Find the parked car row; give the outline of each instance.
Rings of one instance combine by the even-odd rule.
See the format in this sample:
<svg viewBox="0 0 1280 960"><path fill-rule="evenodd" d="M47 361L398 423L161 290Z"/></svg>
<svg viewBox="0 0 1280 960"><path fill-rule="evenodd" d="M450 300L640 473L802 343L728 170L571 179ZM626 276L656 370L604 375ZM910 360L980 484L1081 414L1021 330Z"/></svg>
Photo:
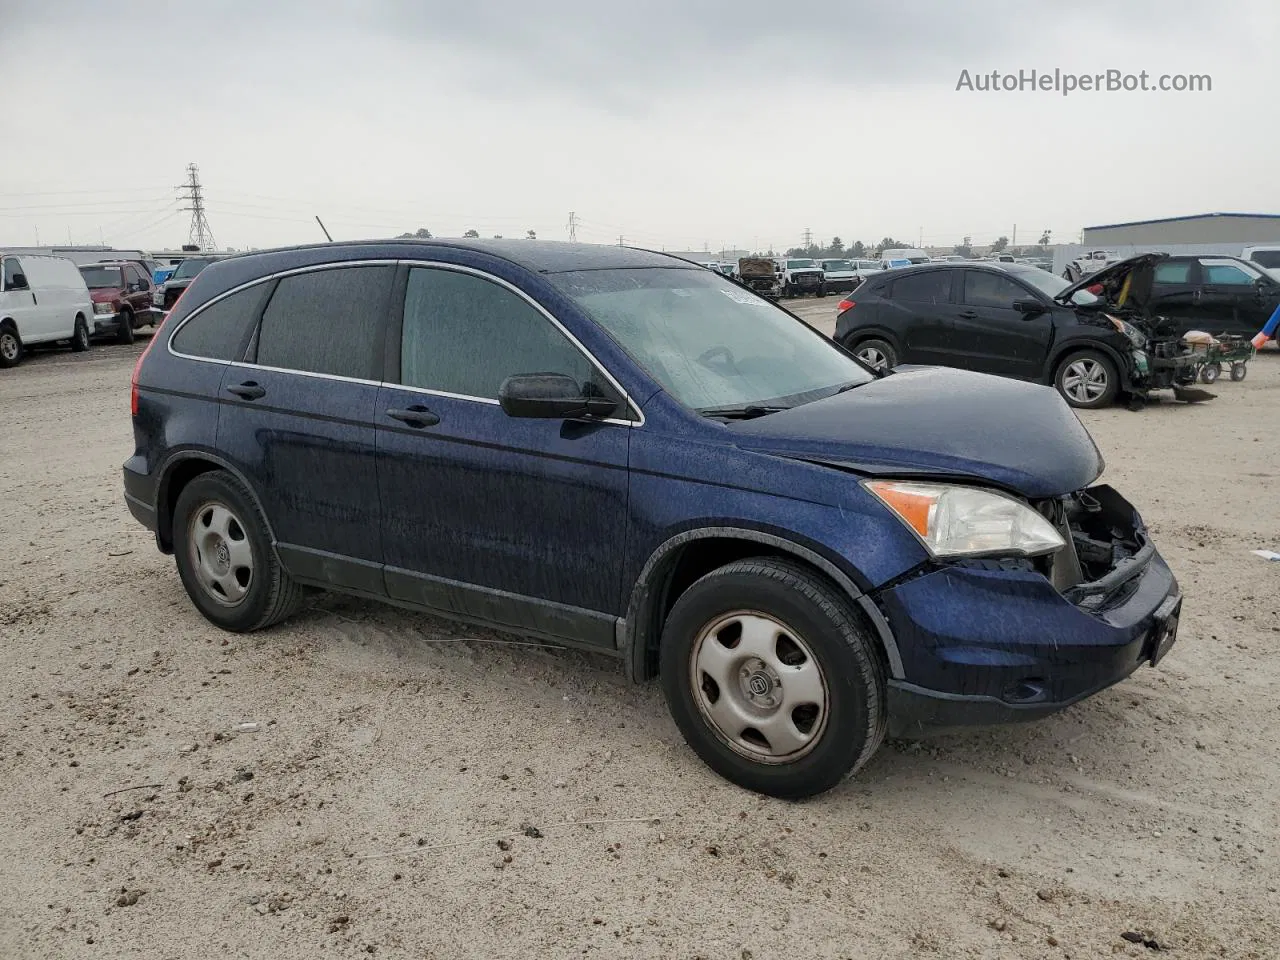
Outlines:
<svg viewBox="0 0 1280 960"><path fill-rule="evenodd" d="M0 254L0 368L18 365L28 347L65 341L75 352L88 349L93 337L108 336L123 344L133 343L137 328L157 325L192 279L217 256L207 255L186 257L176 269L172 278L159 285L154 284L150 262L139 259L106 260L77 266L70 258L29 254Z"/></svg>
<svg viewBox="0 0 1280 960"><path fill-rule="evenodd" d="M1194 364L1177 345L1183 335L1195 329L1214 335L1255 336L1280 304L1280 282L1261 267L1240 258L1146 254L1113 264L1072 284L1033 266L1002 263L938 263L886 272L840 303L835 338L873 368L888 369L900 363L943 365L1055 385L1069 404L1078 407L1105 407L1121 395L1145 396L1148 391L1194 382Z"/></svg>

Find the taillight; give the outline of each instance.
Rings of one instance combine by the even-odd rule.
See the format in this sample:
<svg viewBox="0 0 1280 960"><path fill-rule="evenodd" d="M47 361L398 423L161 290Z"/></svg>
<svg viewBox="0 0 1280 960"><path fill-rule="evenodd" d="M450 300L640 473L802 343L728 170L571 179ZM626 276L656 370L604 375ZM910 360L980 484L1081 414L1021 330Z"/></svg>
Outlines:
<svg viewBox="0 0 1280 960"><path fill-rule="evenodd" d="M847 299L843 299L838 305L838 312L844 312L855 307L857 302Z"/></svg>
<svg viewBox="0 0 1280 960"><path fill-rule="evenodd" d="M137 416L139 403L138 380L140 369L150 350L160 338L165 325L185 293L184 289L159 325L155 329L151 338L136 361L131 378L131 392L130 399L132 416Z"/></svg>

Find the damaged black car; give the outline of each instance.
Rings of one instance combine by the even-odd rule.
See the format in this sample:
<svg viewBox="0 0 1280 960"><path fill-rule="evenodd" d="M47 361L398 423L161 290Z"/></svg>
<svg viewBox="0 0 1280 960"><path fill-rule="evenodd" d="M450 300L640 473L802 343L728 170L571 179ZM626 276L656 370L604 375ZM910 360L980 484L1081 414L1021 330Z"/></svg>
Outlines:
<svg viewBox="0 0 1280 960"><path fill-rule="evenodd" d="M1100 408L1122 399L1138 405L1154 391L1172 389L1176 399L1193 402L1211 397L1195 387L1199 360L1183 339L1177 323L1150 312L1153 271L1164 254L1147 254L1124 260L1073 284L1035 267L1004 263L935 263L899 269L871 278L841 304L835 339L872 367L882 369L904 364L941 365L1053 385L1068 403L1077 408Z"/></svg>

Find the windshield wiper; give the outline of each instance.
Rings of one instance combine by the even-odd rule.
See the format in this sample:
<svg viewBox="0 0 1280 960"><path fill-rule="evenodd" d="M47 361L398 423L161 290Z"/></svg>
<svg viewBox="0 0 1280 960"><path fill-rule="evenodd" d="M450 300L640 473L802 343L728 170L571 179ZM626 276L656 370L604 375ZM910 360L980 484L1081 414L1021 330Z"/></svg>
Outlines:
<svg viewBox="0 0 1280 960"><path fill-rule="evenodd" d="M703 408L698 411L702 416L725 419L738 419L743 420L756 418L784 411L791 408L784 406L774 406L751 404L750 405Z"/></svg>

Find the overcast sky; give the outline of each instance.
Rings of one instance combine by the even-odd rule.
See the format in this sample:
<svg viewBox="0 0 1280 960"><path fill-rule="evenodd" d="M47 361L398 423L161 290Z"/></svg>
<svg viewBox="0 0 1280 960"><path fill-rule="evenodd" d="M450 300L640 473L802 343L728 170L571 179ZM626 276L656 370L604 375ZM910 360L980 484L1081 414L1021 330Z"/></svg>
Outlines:
<svg viewBox="0 0 1280 960"><path fill-rule="evenodd" d="M189 162L198 162L217 243L239 248L321 240L318 213L336 239L386 236L424 226L437 235L480 234L564 239L570 210L580 217L579 239L681 249L794 246L808 227L817 239L957 242L967 234L980 244L1017 229L1020 244L1050 227L1056 240L1074 239L1084 225L1221 210L1280 213L1278 93L1280 5L1270 0L1235 2L873 2L782 3L777 0L540 0L536 3L391 0L358 2L0 0L0 131L0 246L68 241L154 247L184 243L190 218L174 194ZM1212 92L957 92L960 73L1077 72L1209 74Z"/></svg>

